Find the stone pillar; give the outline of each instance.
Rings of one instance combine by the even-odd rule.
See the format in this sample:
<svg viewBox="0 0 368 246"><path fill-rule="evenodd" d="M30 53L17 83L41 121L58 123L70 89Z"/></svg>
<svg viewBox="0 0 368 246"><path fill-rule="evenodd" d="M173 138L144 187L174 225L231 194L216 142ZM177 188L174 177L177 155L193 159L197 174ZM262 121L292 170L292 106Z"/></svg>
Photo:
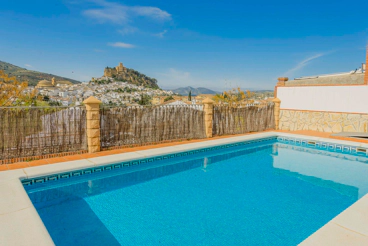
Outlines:
<svg viewBox="0 0 368 246"><path fill-rule="evenodd" d="M205 119L205 126L206 136L207 138L211 138L212 136L213 118L213 107L214 101L209 98L207 98L202 101L204 107Z"/></svg>
<svg viewBox="0 0 368 246"><path fill-rule="evenodd" d="M275 99L277 97L277 93L278 87L282 87L285 86L285 82L288 81L288 77L282 77L278 78L278 81L276 86L275 87L274 91L274 95Z"/></svg>
<svg viewBox="0 0 368 246"><path fill-rule="evenodd" d="M274 98L273 101L275 105L274 108L275 125L275 130L279 130L280 113L280 108L281 100L278 98Z"/></svg>
<svg viewBox="0 0 368 246"><path fill-rule="evenodd" d="M87 112L87 135L88 153L92 153L100 151L100 123L99 106L102 102L92 96L83 101L84 105L85 104Z"/></svg>
<svg viewBox="0 0 368 246"><path fill-rule="evenodd" d="M278 78L278 81L277 86L285 86L285 82L288 81L288 77L282 77Z"/></svg>

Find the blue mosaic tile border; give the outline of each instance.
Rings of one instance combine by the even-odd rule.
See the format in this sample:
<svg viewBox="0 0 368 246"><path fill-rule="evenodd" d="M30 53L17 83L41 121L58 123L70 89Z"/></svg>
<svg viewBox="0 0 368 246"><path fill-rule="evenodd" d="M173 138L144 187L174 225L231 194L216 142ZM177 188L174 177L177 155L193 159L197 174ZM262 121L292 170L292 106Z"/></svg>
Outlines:
<svg viewBox="0 0 368 246"><path fill-rule="evenodd" d="M296 151L305 152L309 153L322 155L341 159L355 161L362 162L368 164L368 159L366 156L354 155L349 154L340 152L321 151L321 149L313 148L309 148L305 146L299 146L280 143L282 144L278 144L278 148L289 149Z"/></svg>
<svg viewBox="0 0 368 246"><path fill-rule="evenodd" d="M318 149L323 150L333 151L338 153L349 154L359 155L368 157L368 149L356 146L338 144L322 141L318 141L305 139L290 137L279 137L281 136L277 137L278 142L287 144L292 145L305 147L314 148Z"/></svg>
<svg viewBox="0 0 368 246"><path fill-rule="evenodd" d="M43 183L51 181L61 180L84 175L106 171L110 171L116 169L120 169L126 167L140 165L160 161L162 161L174 158L188 156L196 154L201 153L223 149L240 146L263 142L272 140L276 140L276 137L266 137L268 138L263 138L241 142L238 142L230 144L192 150L178 153L170 154L148 158L143 159L135 160L102 166L96 167L80 170L78 170L45 176L29 179L25 179L21 181L24 186L30 186L36 184Z"/></svg>

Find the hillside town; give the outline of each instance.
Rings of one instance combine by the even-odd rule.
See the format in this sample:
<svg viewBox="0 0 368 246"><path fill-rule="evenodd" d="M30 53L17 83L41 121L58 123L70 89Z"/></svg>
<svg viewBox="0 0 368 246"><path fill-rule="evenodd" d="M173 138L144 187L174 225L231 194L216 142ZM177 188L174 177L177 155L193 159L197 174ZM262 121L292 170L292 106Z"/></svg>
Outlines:
<svg viewBox="0 0 368 246"><path fill-rule="evenodd" d="M209 96L211 98L215 96L204 94L193 96L176 94L170 90L164 90L154 86L141 85L143 83L125 72L129 71L120 63L116 68L105 68L104 75L98 78L93 78L87 83L74 84L66 80L57 80L53 77L51 81L45 80L39 81L35 87L32 86L28 87L27 92L36 89L38 94L45 101L49 101L52 105L67 106L80 106L84 100L91 96L98 98L105 105L115 106L144 105L151 105L170 104L174 105L187 104L201 104L202 100ZM269 94L258 93L253 95L253 102L260 102L268 98ZM146 76L144 77L154 80Z"/></svg>
<svg viewBox="0 0 368 246"><path fill-rule="evenodd" d="M105 68L104 75L99 78L93 78L87 83L74 84L69 81L58 81L53 77L51 81L45 80L39 81L35 87L30 86L28 89L30 91L36 89L39 95L47 101L51 102L55 105L66 106L79 106L88 97L93 96L101 100L104 105L112 105L116 106L125 105L132 105L137 104L143 97L151 104L151 100L158 101L156 97L163 98L169 97L175 94L171 91L162 90L156 86L141 85L137 82L144 84L144 80L135 80L130 77L124 77L123 82L120 76L126 73L127 69L121 63L115 68ZM128 81L133 81L139 84L128 83Z"/></svg>
<svg viewBox="0 0 368 246"><path fill-rule="evenodd" d="M104 105L121 106L138 105L142 97L147 97L150 105L171 104L175 105L186 104L200 104L203 99L214 96L215 95L205 95L205 94L194 96L190 100L187 95L178 95L169 90L155 89L134 85L126 82L114 81L113 78L105 77L95 79L89 83L73 84L60 84L56 81L53 86L52 82L40 81L36 87L39 94L44 98L61 106L80 106L84 100L91 96L93 96L101 100ZM99 81L108 81L108 83L96 83ZM34 89L34 87L28 87L29 92Z"/></svg>
<svg viewBox="0 0 368 246"><path fill-rule="evenodd" d="M94 82L77 84L59 84L57 81L53 83L47 83L47 81L40 81L36 88L39 94L51 101L57 102L64 106L79 105L87 98L91 96L94 96L100 100L105 104L116 105L128 105L137 103L143 95L152 98L159 96L161 97L165 97L173 95L173 92L159 89L153 89L142 86L135 85L125 82L115 81L111 78L106 77L102 77L94 81L110 81L107 83L99 84Z"/></svg>

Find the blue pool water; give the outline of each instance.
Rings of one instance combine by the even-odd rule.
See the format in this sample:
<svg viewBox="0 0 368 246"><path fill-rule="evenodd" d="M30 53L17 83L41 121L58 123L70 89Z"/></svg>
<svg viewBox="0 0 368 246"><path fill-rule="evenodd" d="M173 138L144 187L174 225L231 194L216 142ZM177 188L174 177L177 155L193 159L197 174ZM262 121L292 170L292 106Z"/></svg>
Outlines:
<svg viewBox="0 0 368 246"><path fill-rule="evenodd" d="M368 192L368 165L363 161L348 160L343 154L332 156L321 150L311 150L305 147L298 148L271 140L259 143L217 150L129 167L40 184L35 184L25 188L56 245L295 245L299 243Z"/></svg>

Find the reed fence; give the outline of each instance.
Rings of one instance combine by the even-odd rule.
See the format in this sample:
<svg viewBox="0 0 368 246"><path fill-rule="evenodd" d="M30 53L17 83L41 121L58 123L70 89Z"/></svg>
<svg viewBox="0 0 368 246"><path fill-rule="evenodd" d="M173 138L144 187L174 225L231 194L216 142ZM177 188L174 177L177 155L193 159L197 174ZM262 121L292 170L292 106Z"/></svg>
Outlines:
<svg viewBox="0 0 368 246"><path fill-rule="evenodd" d="M115 108L100 108L101 148L116 146L131 145L137 145L161 142L170 140L191 139L196 139L205 138L204 119L204 114L203 107L198 105L164 105L160 106L134 106Z"/></svg>
<svg viewBox="0 0 368 246"><path fill-rule="evenodd" d="M0 161L23 157L32 157L65 152L87 151L87 111L85 107L2 107L0 111ZM102 149L123 146L132 146L150 144L169 141L206 138L205 119L205 113L203 105L163 105L159 106L102 107L99 111L100 129L100 145ZM226 135L262 131L269 129L274 129L274 103L258 105L239 105L235 107L227 105L213 105L213 123L212 127L213 135Z"/></svg>
<svg viewBox="0 0 368 246"><path fill-rule="evenodd" d="M86 134L86 111L84 107L4 107L0 109L0 160L32 156L39 156L49 154L74 151L83 150L87 149Z"/></svg>
<svg viewBox="0 0 368 246"><path fill-rule="evenodd" d="M266 104L258 104L230 106L228 105L214 105L213 112L213 134L218 136L225 135L239 134L251 132L256 132L263 131L269 129L274 129L275 122L274 121L274 103L268 103Z"/></svg>

